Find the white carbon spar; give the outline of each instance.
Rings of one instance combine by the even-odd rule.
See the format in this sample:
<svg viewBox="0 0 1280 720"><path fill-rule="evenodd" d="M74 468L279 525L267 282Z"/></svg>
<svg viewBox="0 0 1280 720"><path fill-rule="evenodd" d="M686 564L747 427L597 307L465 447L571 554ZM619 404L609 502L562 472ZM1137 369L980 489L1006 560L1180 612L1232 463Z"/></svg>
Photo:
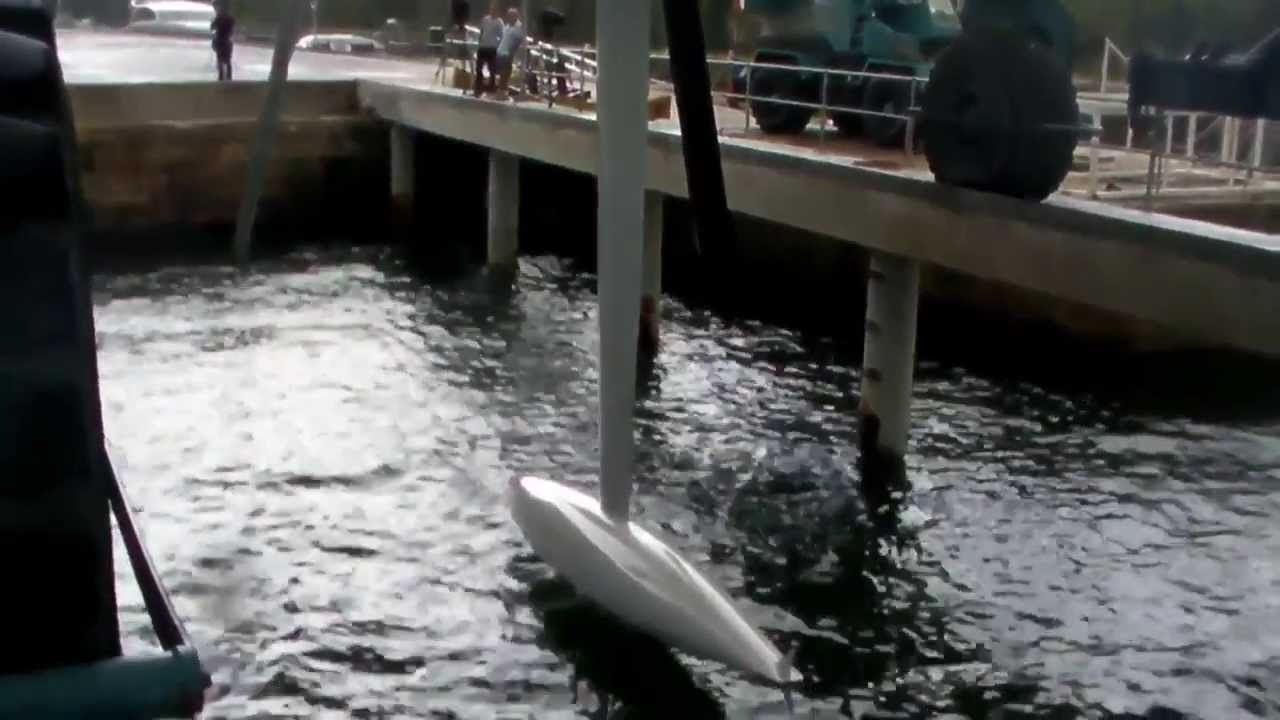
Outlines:
<svg viewBox="0 0 1280 720"><path fill-rule="evenodd" d="M600 137L598 211L600 440L601 444L600 499L542 478L513 478L509 494L513 516L533 549L580 592L622 620L684 651L720 662L763 681L785 687L800 678L786 657L744 617L725 593L670 547L630 519L634 453L633 413L641 292L647 136L648 69L650 4L615 0L601 3L598 12L599 71L597 84Z"/></svg>

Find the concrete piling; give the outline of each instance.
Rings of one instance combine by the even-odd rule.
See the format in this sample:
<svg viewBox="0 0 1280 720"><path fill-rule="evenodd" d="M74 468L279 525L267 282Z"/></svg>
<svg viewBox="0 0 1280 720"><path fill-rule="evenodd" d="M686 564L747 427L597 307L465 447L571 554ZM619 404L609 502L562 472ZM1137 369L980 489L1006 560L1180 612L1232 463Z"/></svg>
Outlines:
<svg viewBox="0 0 1280 720"><path fill-rule="evenodd" d="M511 269L516 267L518 252L519 210L520 203L519 180L519 157L492 150L489 155L489 166L487 200L487 262L490 268L502 268Z"/></svg>
<svg viewBox="0 0 1280 720"><path fill-rule="evenodd" d="M870 261L864 342L864 365L861 387L861 468L863 493L874 513L891 509L894 492L906 488L905 457L909 436L910 408L913 383L920 275L918 263L903 257L874 253Z"/></svg>
<svg viewBox="0 0 1280 720"><path fill-rule="evenodd" d="M662 278L662 252L664 221L664 197L661 193L650 191L645 196L644 218L645 228L643 262L642 295L640 315L639 349L641 353L651 355L657 352L660 344L660 329Z"/></svg>
<svg viewBox="0 0 1280 720"><path fill-rule="evenodd" d="M413 130L403 125L393 124L390 129L390 183L392 226L398 230L406 229L412 223L416 180L415 171L415 152L416 138Z"/></svg>

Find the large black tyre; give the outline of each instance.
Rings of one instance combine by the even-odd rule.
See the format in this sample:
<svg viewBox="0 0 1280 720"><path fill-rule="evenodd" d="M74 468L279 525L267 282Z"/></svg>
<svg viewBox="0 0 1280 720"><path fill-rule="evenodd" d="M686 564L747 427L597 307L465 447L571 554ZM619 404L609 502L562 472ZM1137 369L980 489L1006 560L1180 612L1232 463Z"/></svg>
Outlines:
<svg viewBox="0 0 1280 720"><path fill-rule="evenodd" d="M872 79L868 85L864 98L863 106L867 111L898 115L906 115L910 108L910 86L904 82L885 79ZM876 144L883 147L901 146L904 141L907 123L905 119L875 115L865 115L862 120L867 137Z"/></svg>
<svg viewBox="0 0 1280 720"><path fill-rule="evenodd" d="M862 90L860 86L847 77L832 75L829 80L827 103L830 108L861 108ZM863 129L862 115L858 112L831 110L831 118L838 131L844 136L854 136L860 134ZM861 70L861 64L835 64L834 68L838 70Z"/></svg>
<svg viewBox="0 0 1280 720"><path fill-rule="evenodd" d="M49 45L37 39L0 29L0 86L5 89L0 95L0 114L8 116L34 120L43 119L56 112L59 98L58 86L48 81L57 59Z"/></svg>
<svg viewBox="0 0 1280 720"><path fill-rule="evenodd" d="M833 112L831 117L834 125L839 133L847 137L854 137L861 133L863 129L862 117L856 113L846 112Z"/></svg>
<svg viewBox="0 0 1280 720"><path fill-rule="evenodd" d="M993 30L960 36L937 60L923 99L921 133L929 166L938 182L1040 202L1058 189L1071 167L1078 136L1069 129L1079 124L1078 102L1069 71L1050 50L1026 37Z"/></svg>
<svg viewBox="0 0 1280 720"><path fill-rule="evenodd" d="M770 134L797 134L803 132L808 125L814 113L813 108L770 102L769 99L809 102L814 102L814 98L798 74L792 71L769 68L753 68L751 72L750 93L753 98L750 103L752 116L763 132ZM771 60L776 64L795 64L784 60Z"/></svg>

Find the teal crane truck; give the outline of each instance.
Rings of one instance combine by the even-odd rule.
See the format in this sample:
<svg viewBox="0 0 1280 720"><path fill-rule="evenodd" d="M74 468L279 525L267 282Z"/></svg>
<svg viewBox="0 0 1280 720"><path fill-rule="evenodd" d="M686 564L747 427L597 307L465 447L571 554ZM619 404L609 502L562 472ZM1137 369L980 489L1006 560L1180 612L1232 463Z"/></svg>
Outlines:
<svg viewBox="0 0 1280 720"><path fill-rule="evenodd" d="M736 84L751 95L750 110L758 126L768 134L800 133L809 125L819 103L829 105L831 119L843 134L862 134L883 147L922 140L929 165L938 182L1039 201L1058 189L1070 168L1081 125L1071 70L1075 38L1075 23L1059 0L964 0L959 11L951 0L744 0L743 10L763 20L765 30L757 42L752 65L741 70ZM918 132L907 139L908 117ZM827 73L823 70L854 71L861 75Z"/></svg>

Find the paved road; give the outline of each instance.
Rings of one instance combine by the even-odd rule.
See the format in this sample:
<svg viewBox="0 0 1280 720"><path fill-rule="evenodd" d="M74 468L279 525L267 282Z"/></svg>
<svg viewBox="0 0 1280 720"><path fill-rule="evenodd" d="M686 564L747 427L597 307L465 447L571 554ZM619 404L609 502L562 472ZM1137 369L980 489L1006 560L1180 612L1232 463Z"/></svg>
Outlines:
<svg viewBox="0 0 1280 720"><path fill-rule="evenodd" d="M61 30L58 35L59 54L67 80L72 83L130 83L212 80L216 78L214 58L207 40L156 36L117 31ZM429 78L435 71L435 61L413 61L396 59L346 56L299 50L291 63L290 78L318 80L357 77L374 79L409 80ZM265 80L270 72L271 48L244 44L236 47L234 69L237 79Z"/></svg>

